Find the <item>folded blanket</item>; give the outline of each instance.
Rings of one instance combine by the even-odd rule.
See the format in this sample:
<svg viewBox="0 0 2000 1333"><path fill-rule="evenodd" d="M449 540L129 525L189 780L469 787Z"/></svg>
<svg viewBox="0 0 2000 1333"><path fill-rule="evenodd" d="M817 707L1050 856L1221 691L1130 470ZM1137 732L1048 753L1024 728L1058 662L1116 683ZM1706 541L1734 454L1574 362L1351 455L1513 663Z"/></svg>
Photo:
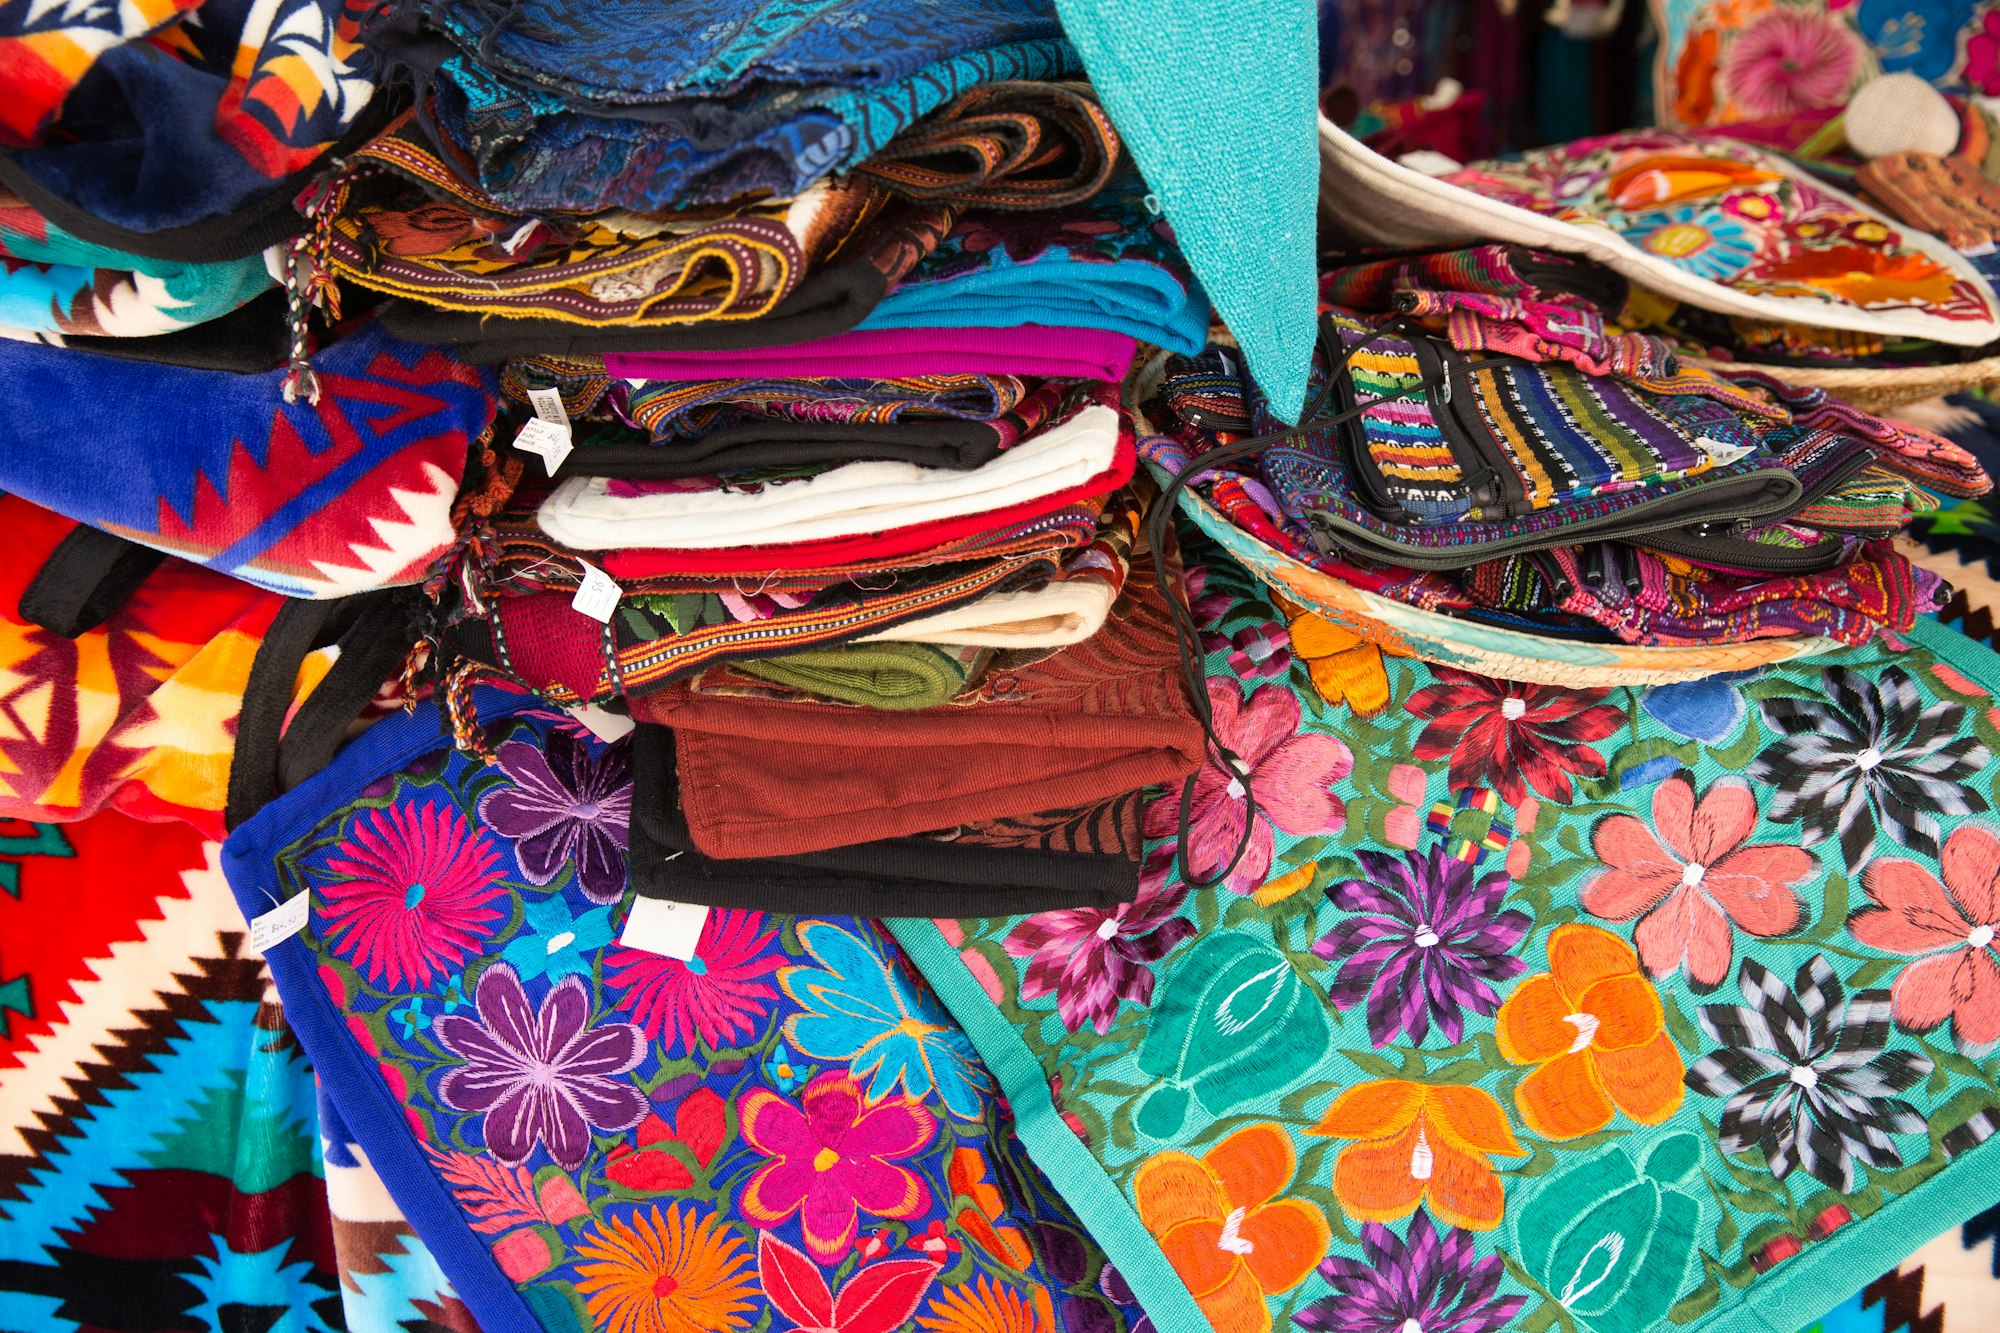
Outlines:
<svg viewBox="0 0 2000 1333"><path fill-rule="evenodd" d="M1069 208L1012 213L981 210L970 214L878 304L860 325L863 330L952 326L1004 326L1027 323L1107 329L1188 354L1206 343L1209 305L1163 225L1145 205L1146 184L1136 171L1127 168L1090 201Z"/></svg>
<svg viewBox="0 0 2000 1333"><path fill-rule="evenodd" d="M848 911L873 918L995 913L1085 907L1110 908L1138 891L1141 793L1124 793L1086 806L955 826L918 835L870 839L798 856L719 859L708 857L690 836L676 790L673 733L665 727L640 726L633 739L634 805L629 863L631 883L638 895L683 904L791 912Z"/></svg>
<svg viewBox="0 0 2000 1333"><path fill-rule="evenodd" d="M671 380L802 375L843 376L895 376L948 374L1005 374L1033 378L1072 378L1122 382L1137 347L1131 335L1090 327L1058 328L1029 323L990 328L943 327L858 330L812 341L724 351L606 352L606 372L617 377Z"/></svg>
<svg viewBox="0 0 2000 1333"><path fill-rule="evenodd" d="M859 536L884 529L965 517L1071 494L1111 470L1119 452L1118 414L1094 403L972 470L961 471L887 462L861 462L835 467L806 478L726 490L659 490L642 483L614 483L593 477L562 482L539 509L538 522L558 542L580 551L671 545L694 550L793 544Z"/></svg>
<svg viewBox="0 0 2000 1333"><path fill-rule="evenodd" d="M4 187L0 187L0 288L0 337L64 342L71 336L138 338L174 332L225 315L274 285L264 254L214 263L189 263L152 259L81 240L45 218Z"/></svg>
<svg viewBox="0 0 2000 1333"><path fill-rule="evenodd" d="M323 349L311 360L320 388L317 402L284 400L281 370L253 375L189 369L0 341L0 395L36 409L19 413L0 457L0 487L65 515L291 596L323 598L420 580L454 537L450 511L473 444L492 421L495 400L490 375L456 361L446 350L402 344L370 322Z"/></svg>
<svg viewBox="0 0 2000 1333"><path fill-rule="evenodd" d="M21 146L0 150L0 182L71 233L102 245L163 259L219 262L252 255L302 229L292 201L335 147L362 139L370 130L377 69L375 53L358 39L365 6L354 0L174 0L167 4L50 7L12 4L0 21L0 141ZM174 16L168 25L146 21L164 11Z"/></svg>
<svg viewBox="0 0 2000 1333"><path fill-rule="evenodd" d="M634 717L674 727L677 739L681 804L695 847L714 858L790 856L1042 810L1079 806L1185 776L1200 763L1203 737L1180 683L1168 607L1150 561L1135 567L1117 612L1091 640L1030 662L1002 659L980 684L946 707L894 714L782 696L720 669L633 703Z"/></svg>

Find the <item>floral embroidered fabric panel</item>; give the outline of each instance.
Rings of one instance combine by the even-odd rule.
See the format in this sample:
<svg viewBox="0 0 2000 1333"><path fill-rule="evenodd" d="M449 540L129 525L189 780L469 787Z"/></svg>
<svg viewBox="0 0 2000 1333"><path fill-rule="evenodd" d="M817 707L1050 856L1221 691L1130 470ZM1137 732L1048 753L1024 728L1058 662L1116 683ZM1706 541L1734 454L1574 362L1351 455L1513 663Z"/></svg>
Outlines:
<svg viewBox="0 0 2000 1333"><path fill-rule="evenodd" d="M348 1042L351 1078L328 1084L372 1162L417 1148L428 1172L383 1171L398 1198L444 1200L425 1234L456 1232L437 1251L479 1315L479 1294L517 1290L542 1327L629 1333L799 1327L845 1333L1072 1328L1122 1333L1131 1294L1013 1143L991 1079L965 1039L876 926L855 920L711 911L688 961L623 946L631 775L625 744L603 745L565 715L482 689L478 697L494 765L440 747L435 711L385 720L300 802L281 802L232 844L232 884L247 905L270 893L310 892L308 929L275 949L287 1011L314 1010L307 1043ZM493 1262L463 1260L468 1240Z"/></svg>
<svg viewBox="0 0 2000 1333"><path fill-rule="evenodd" d="M998 920L896 924L993 1067L1060 1075L1055 1119L1022 1109L1040 1088L1018 1072L1006 1087L1033 1152L1070 1155L1072 1133L1124 1205L1084 1214L1112 1257L1155 1246L1216 1332L1576 1329L1596 1333L1721 1326L1750 1315L1803 1323L1844 1293L1833 1252L1902 1253L2000 1193L2000 1055L2000 841L1991 658L1931 631L1905 652L1856 648L1817 662L1649 689L1570 689L1495 681L1348 644L1336 676L1326 646L1206 542L1189 546L1219 743L1242 759L1233 780L1207 773L1194 788L1186 853L1195 875L1214 873L1250 826L1247 852L1218 888L1191 891L1176 875L1177 793L1148 809L1148 868L1133 904Z"/></svg>

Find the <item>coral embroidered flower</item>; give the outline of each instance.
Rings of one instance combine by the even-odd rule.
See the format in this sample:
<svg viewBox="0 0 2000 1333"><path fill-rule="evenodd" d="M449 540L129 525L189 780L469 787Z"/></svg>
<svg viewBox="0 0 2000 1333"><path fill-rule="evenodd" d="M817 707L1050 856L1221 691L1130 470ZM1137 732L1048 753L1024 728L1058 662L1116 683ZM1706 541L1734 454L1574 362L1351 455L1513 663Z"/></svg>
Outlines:
<svg viewBox="0 0 2000 1333"><path fill-rule="evenodd" d="M1527 1155L1510 1130L1503 1110L1489 1093L1469 1085L1427 1085L1401 1080L1377 1080L1343 1090L1307 1134L1355 1141L1341 1151L1334 1167L1333 1190L1346 1214L1363 1221L1395 1221L1424 1206L1450 1225L1482 1231L1498 1227L1504 1211L1504 1189L1489 1157Z"/></svg>
<svg viewBox="0 0 2000 1333"><path fill-rule="evenodd" d="M759 1167L742 1187L737 1204L746 1218L761 1227L774 1227L798 1213L807 1250L824 1265L837 1264L857 1240L861 1211L883 1219L908 1219L929 1210L932 1194L921 1178L898 1162L926 1148L937 1135L937 1121L922 1105L899 1098L868 1104L857 1084L842 1071L829 1071L806 1084L796 1105L765 1088L751 1088L739 1105L739 1129L745 1143L772 1160Z"/></svg>
<svg viewBox="0 0 2000 1333"><path fill-rule="evenodd" d="M551 883L565 866L574 866L578 884L590 900L603 905L618 902L626 886L626 854L631 811L631 776L627 746L610 746L594 753L588 744L557 730L544 735L545 750L515 739L500 745L496 758L511 784L488 792L478 804L480 819L512 842L525 877L537 885Z"/></svg>
<svg viewBox="0 0 2000 1333"><path fill-rule="evenodd" d="M809 920L798 926L798 940L819 966L790 966L778 972L779 984L802 1010L785 1021L785 1037L801 1052L814 1059L849 1065L856 1080L870 1078L866 1094L872 1102L888 1096L900 1085L914 1101L927 1097L933 1090L953 1116L968 1121L979 1117L992 1080L960 1027L951 1020L928 992L919 994L897 968L854 933L832 922Z"/></svg>
<svg viewBox="0 0 2000 1333"><path fill-rule="evenodd" d="M1664 1025L1664 1011L1656 989L1639 972L1637 955L1620 937L1592 925L1566 924L1553 931L1545 942L1550 971L1527 978L1513 989L1497 1016L1495 1033L1502 1056L1515 1063L1538 1065L1516 1088L1515 1099L1526 1127L1546 1138L1560 1142L1595 1132L1610 1123L1616 1109L1641 1124L1662 1124L1682 1102L1683 1063Z"/></svg>
<svg viewBox="0 0 2000 1333"><path fill-rule="evenodd" d="M1686 1086L1700 1095L1727 1099L1719 1120L1718 1148L1731 1155L1759 1148L1772 1175L1781 1181L1797 1168L1844 1195L1856 1189L1855 1156L1876 1169L1898 1169L1905 1163L1889 1134L1924 1134L1928 1126L1913 1106L1894 1095L1915 1086L1932 1072L1933 1062L1916 1052L1884 1049L1891 1035L1889 991L1865 990L1845 999L1842 983L1822 956L1816 954L1798 969L1793 990L1753 959L1745 959L1738 970L1744 1006L1706 1006L1699 1012L1701 1027L1723 1048L1705 1055L1687 1071Z"/></svg>
<svg viewBox="0 0 2000 1333"><path fill-rule="evenodd" d="M704 923L694 957L684 961L621 946L612 947L605 959L606 990L620 992L614 1002L669 1051L679 1048L694 1055L697 1035L712 1051L746 1042L755 1034L778 994L767 979L785 959L770 947L778 931L765 929L764 913L748 911L712 910Z"/></svg>
<svg viewBox="0 0 2000 1333"><path fill-rule="evenodd" d="M1784 116L1842 104L1862 66L1862 48L1847 25L1822 13L1817 7L1777 6L1740 32L1725 50L1720 63L1720 84L1726 96L1737 104L1746 119Z"/></svg>
<svg viewBox="0 0 2000 1333"><path fill-rule="evenodd" d="M1439 1231L1424 1211L1418 1210L1402 1239L1379 1222L1364 1223L1360 1238L1365 1262L1336 1255L1323 1259L1317 1269L1335 1293L1306 1305L1293 1319L1297 1327L1313 1333L1409 1333L1414 1328L1429 1333L1498 1333L1524 1305L1525 1297L1498 1295L1505 1264L1498 1254L1478 1257L1474 1235L1455 1226Z"/></svg>
<svg viewBox="0 0 2000 1333"><path fill-rule="evenodd" d="M1924 707L1917 684L1903 668L1892 665L1874 678L1839 666L1821 671L1821 698L1769 698L1761 704L1766 724L1781 736L1758 755L1746 772L1751 782L1778 789L1767 816L1774 822L1799 824L1801 844L1811 846L1832 831L1838 835L1849 875L1855 874L1873 849L1880 830L1905 849L1936 858L1939 850L1940 816L1986 812L1988 804L1970 782L1992 761L1988 750L1965 725L1965 707L1943 700Z"/></svg>
<svg viewBox="0 0 2000 1333"><path fill-rule="evenodd" d="M502 956L526 979L559 978L569 975L589 976L594 955L615 937L610 923L611 907L599 906L577 916L560 892L524 904L525 929L503 949Z"/></svg>
<svg viewBox="0 0 2000 1333"><path fill-rule="evenodd" d="M456 809L427 804L390 806L361 812L326 868L340 878L322 887L324 935L332 952L350 961L371 983L391 989L424 988L455 971L476 954L506 918L507 889L499 881L499 857L485 831L475 831Z"/></svg>
<svg viewBox="0 0 2000 1333"><path fill-rule="evenodd" d="M915 1322L926 1333L1056 1333L1058 1327L1047 1289L1038 1285L1032 1288L1028 1298L980 1273L970 1285L947 1289L931 1302L926 1313Z"/></svg>
<svg viewBox="0 0 2000 1333"><path fill-rule="evenodd" d="M1101 1034L1108 1032L1121 1001L1144 1006L1151 1000L1155 977L1151 967L1196 931L1195 923L1176 915L1187 894L1186 886L1176 883L1170 888L1172 858L1155 856L1149 862L1135 899L1114 907L1065 909L1037 914L1016 925L1002 943L1009 955L1029 959L1020 988L1024 1000L1055 995L1059 1020L1071 1033L1088 1024Z"/></svg>
<svg viewBox="0 0 2000 1333"><path fill-rule="evenodd" d="M1302 1199L1278 1197L1291 1182L1298 1164L1290 1140L1278 1126L1264 1122L1235 1131L1199 1159L1172 1149L1149 1158L1133 1177L1132 1190L1140 1218L1217 1333L1266 1333L1273 1325L1265 1297L1289 1291L1304 1281L1326 1250L1332 1233L1320 1207Z"/></svg>
<svg viewBox="0 0 2000 1333"><path fill-rule="evenodd" d="M595 1327L605 1333L725 1333L748 1325L756 1288L741 1241L713 1217L704 1217L676 1203L664 1210L651 1208L626 1218L610 1217L589 1226L577 1244L577 1287Z"/></svg>
<svg viewBox="0 0 2000 1333"><path fill-rule="evenodd" d="M1433 668L1437 682L1409 697L1407 711L1428 721L1413 747L1418 761L1448 757L1451 788L1491 786L1511 805L1520 805L1530 787L1543 797L1565 804L1572 799L1571 775L1596 778L1607 771L1603 757L1587 743L1611 736L1626 721L1621 709L1603 702L1610 691L1602 689L1568 691L1549 686L1494 680L1444 667Z"/></svg>
<svg viewBox="0 0 2000 1333"><path fill-rule="evenodd" d="M644 1034L631 1024L618 1022L589 1026L590 996L580 977L567 976L544 996L538 1008L530 1005L517 973L505 962L494 962L480 974L474 997L480 1021L459 1014L440 1017L434 1026L439 1042L466 1063L446 1073L439 1086L440 1100L457 1111L482 1114L486 1148L503 1163L522 1163L540 1142L563 1170L576 1170L590 1151L592 1130L619 1133L636 1125L648 1110L641 1091L616 1077L634 1069L647 1051Z"/></svg>
<svg viewBox="0 0 2000 1333"><path fill-rule="evenodd" d="M1881 951L1920 959L1904 968L1892 987L1893 1018L1908 1031L1928 1032L1950 1018L1956 1043L1969 1055L1984 1056L2000 1041L2000 951L1996 951L1996 930L2000 930L2000 838L1987 828L1961 826L1945 841L1940 858L1943 882L1919 863L1899 858L1874 860L1863 870L1861 882L1870 902L1850 917L1847 928L1858 942Z"/></svg>
<svg viewBox="0 0 2000 1333"><path fill-rule="evenodd" d="M1661 783L1652 799L1652 828L1631 814L1612 815L1596 825L1592 847L1607 868L1595 873L1579 892L1582 906L1594 915L1622 923L1641 917L1633 938L1647 974L1656 979L1670 975L1685 961L1690 981L1703 991L1715 988L1728 978L1733 951L1733 925L1760 939L1787 934L1799 925L1802 908L1794 886L1818 869L1816 856L1796 846L1748 843L1758 819L1756 799L1748 784L1735 777L1720 779L1697 802L1690 776L1681 770Z"/></svg>
<svg viewBox="0 0 2000 1333"><path fill-rule="evenodd" d="M1379 1047L1405 1033L1413 1044L1422 1044L1434 1021L1450 1043L1462 1040L1465 1012L1491 1015L1501 1002L1493 984L1522 972L1526 963L1511 953L1531 924L1525 912L1498 910L1509 889L1508 876L1499 870L1474 880L1474 868L1437 847L1426 853L1393 854L1366 850L1357 853L1368 879L1341 881L1326 888L1327 898L1347 915L1311 946L1315 955L1342 964L1329 989L1331 1001L1343 1011L1365 1001L1371 1041Z"/></svg>
<svg viewBox="0 0 2000 1333"><path fill-rule="evenodd" d="M1288 687L1274 683L1258 688L1246 699L1233 679L1211 678L1207 683L1216 735L1239 759L1238 776L1224 777L1213 762L1204 766L1197 778L1191 807L1188 863L1195 876L1205 878L1224 864L1243 838L1247 808L1244 799L1246 782L1254 792L1257 809L1246 850L1225 882L1230 891L1247 894L1265 882L1274 854L1276 830L1296 835L1337 832L1345 823L1345 804L1330 789L1353 770L1353 755L1345 743L1324 733L1299 734L1301 715L1297 698ZM1142 820L1148 838L1172 837L1178 830L1179 789L1148 804Z"/></svg>

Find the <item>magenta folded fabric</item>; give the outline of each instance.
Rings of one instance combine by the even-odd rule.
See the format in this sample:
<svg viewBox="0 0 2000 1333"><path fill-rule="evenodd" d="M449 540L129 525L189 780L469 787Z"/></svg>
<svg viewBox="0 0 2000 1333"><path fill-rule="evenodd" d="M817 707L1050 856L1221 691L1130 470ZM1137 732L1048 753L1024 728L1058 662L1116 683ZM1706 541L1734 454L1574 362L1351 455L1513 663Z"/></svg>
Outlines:
<svg viewBox="0 0 2000 1333"><path fill-rule="evenodd" d="M670 380L787 376L882 378L943 374L997 374L1120 382L1137 350L1133 337L1107 330L1022 325L990 328L922 328L855 331L812 341L736 350L630 353L605 353L606 372L613 377Z"/></svg>

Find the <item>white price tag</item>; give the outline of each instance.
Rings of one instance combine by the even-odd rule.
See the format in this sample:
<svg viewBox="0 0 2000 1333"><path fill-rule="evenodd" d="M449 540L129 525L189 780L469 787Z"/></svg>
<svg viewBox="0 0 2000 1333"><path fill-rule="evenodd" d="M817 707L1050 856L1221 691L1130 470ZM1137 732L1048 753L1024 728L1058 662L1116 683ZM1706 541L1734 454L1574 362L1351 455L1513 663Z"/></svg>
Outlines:
<svg viewBox="0 0 2000 1333"><path fill-rule="evenodd" d="M608 743L614 743L635 730L635 721L628 715L613 712L600 706L587 704L572 707L566 710L599 740Z"/></svg>
<svg viewBox="0 0 2000 1333"><path fill-rule="evenodd" d="M553 476L561 464L573 450L571 434L567 427L556 426L539 417L527 421L515 439L513 444L517 449L542 456L547 476Z"/></svg>
<svg viewBox="0 0 2000 1333"><path fill-rule="evenodd" d="M573 609L601 622L608 623L615 609L621 594L620 586L602 570L592 565L584 564L585 575L572 600Z"/></svg>
<svg viewBox="0 0 2000 1333"><path fill-rule="evenodd" d="M250 922L250 947L259 954L266 953L270 948L300 932L306 924L309 916L309 892L302 890L273 909L260 915Z"/></svg>
<svg viewBox="0 0 2000 1333"><path fill-rule="evenodd" d="M537 388L528 391L528 397L538 419L567 431L572 427L559 390L552 388Z"/></svg>
<svg viewBox="0 0 2000 1333"><path fill-rule="evenodd" d="M620 945L686 962L694 958L709 908L703 906L680 903L640 896L636 898L620 938Z"/></svg>

